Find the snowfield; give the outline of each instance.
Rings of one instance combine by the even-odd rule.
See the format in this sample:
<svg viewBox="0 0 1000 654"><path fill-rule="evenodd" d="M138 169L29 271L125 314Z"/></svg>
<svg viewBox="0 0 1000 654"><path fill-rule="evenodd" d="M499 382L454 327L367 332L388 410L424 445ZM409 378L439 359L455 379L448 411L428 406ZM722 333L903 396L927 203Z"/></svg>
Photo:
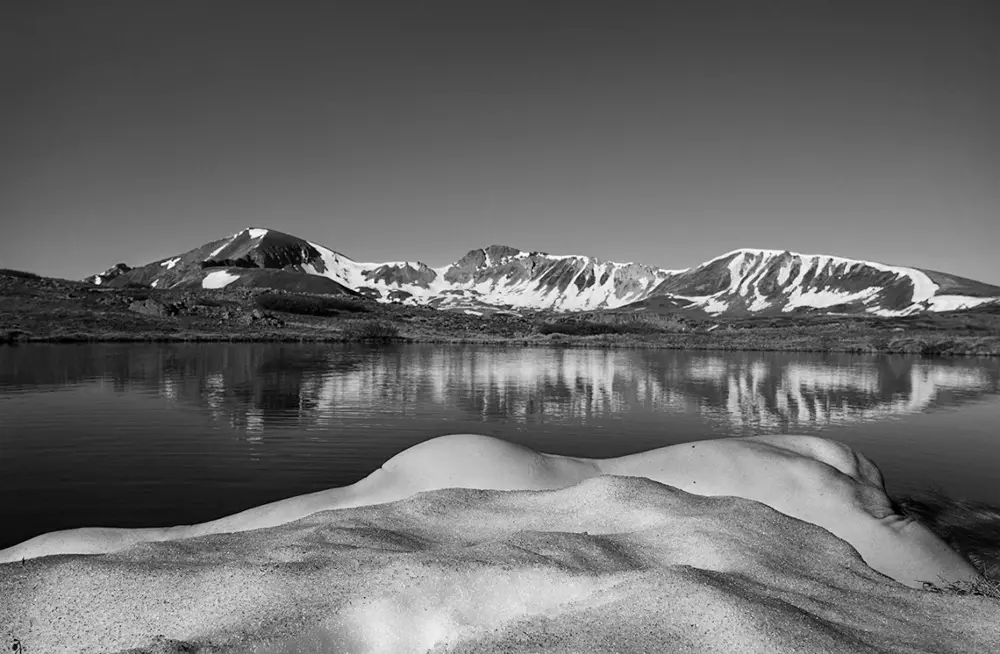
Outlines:
<svg viewBox="0 0 1000 654"><path fill-rule="evenodd" d="M207 289L216 289L223 288L240 278L238 275L234 275L225 270L220 270L209 273L202 281L202 288Z"/></svg>
<svg viewBox="0 0 1000 654"><path fill-rule="evenodd" d="M581 255L556 255L495 245L471 251L453 264L432 268L418 261L358 262L323 245L269 229L251 227L201 248L216 247L206 256L198 249L160 262L155 271L147 270L142 281L148 283L167 270L172 273L158 286L176 285L178 276L200 275L203 261L220 256L232 245L229 256L244 259L250 267L276 261L287 271L326 277L346 287L372 296L381 302L399 302L412 306L429 305L443 309L483 311L484 305L511 310L547 310L567 312L614 309L655 297L672 307L709 315L781 314L799 310L838 308L838 312L865 313L882 316L899 316L926 311L944 311L974 307L1000 298L1000 287L994 297L965 296L957 292L938 295L939 288L929 275L917 269L820 254L801 254L778 250L745 248L734 250L687 269L666 269L634 263L617 263ZM215 271L203 277L203 288L222 288L237 279L237 272ZM257 247L267 252L260 257L253 254ZM94 284L107 280L94 277Z"/></svg>

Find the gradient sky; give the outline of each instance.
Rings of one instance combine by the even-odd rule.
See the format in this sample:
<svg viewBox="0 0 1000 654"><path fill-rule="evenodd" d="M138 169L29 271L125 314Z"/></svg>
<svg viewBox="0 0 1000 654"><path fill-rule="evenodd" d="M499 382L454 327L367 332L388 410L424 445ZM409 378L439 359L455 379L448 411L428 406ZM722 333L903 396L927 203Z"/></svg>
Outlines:
<svg viewBox="0 0 1000 654"><path fill-rule="evenodd" d="M176 254L250 226L270 227L315 241L362 261L417 259L435 267L454 261L470 249L498 242L526 249L682 268L742 246L831 254L936 269L1000 285L1000 3L910 0L619 2L332 2L31 1L0 8L0 266L78 279L123 261L135 266Z"/></svg>

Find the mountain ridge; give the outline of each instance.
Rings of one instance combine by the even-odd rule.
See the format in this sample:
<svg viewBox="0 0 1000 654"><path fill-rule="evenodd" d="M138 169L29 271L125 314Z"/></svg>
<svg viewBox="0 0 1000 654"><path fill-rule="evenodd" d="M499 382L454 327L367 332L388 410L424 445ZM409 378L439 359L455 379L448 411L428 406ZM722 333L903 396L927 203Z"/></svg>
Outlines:
<svg viewBox="0 0 1000 654"><path fill-rule="evenodd" d="M323 245L271 229L250 227L175 256L133 268L120 264L86 279L96 284L138 284L158 288L220 288L233 285L317 293L364 295L376 300L479 313L537 311L574 312L599 310L648 311L653 304L666 310L704 316L779 315L791 312L862 313L887 316L975 307L988 302L1000 302L1000 287L946 273L823 254L805 254L765 248L738 248L686 269L666 269L635 262L613 262L586 255L556 255L499 244L473 249L450 264L434 268L420 261L360 262Z"/></svg>

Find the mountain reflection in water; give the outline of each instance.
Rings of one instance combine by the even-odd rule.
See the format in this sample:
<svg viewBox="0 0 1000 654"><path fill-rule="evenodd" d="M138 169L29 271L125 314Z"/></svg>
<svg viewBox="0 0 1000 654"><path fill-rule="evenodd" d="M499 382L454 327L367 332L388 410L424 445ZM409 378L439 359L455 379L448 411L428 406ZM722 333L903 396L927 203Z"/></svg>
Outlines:
<svg viewBox="0 0 1000 654"><path fill-rule="evenodd" d="M1 548L45 531L88 525L146 526L196 523L281 498L355 482L410 445L444 433L481 432L548 452L602 458L693 440L769 432L818 433L844 441L875 459L894 491L908 491L939 487L957 496L996 503L997 422L1000 418L999 361L779 353L618 350L406 345L383 348L322 344L131 344L0 346L0 494Z"/></svg>
<svg viewBox="0 0 1000 654"><path fill-rule="evenodd" d="M464 419L530 423L582 422L631 411L694 414L737 431L797 431L829 424L872 421L923 411L998 392L998 364L989 360L926 360L910 357L785 353L715 353L663 350L503 348L476 346L401 346L382 349L340 345L214 344L210 345L149 345L33 346L3 350L0 392L26 392L86 384L111 385L119 394L135 390L157 393L175 402L200 407L218 420L245 432L250 438L263 433L268 422L295 422L301 428L320 429L345 416L418 416L431 411L456 413Z"/></svg>

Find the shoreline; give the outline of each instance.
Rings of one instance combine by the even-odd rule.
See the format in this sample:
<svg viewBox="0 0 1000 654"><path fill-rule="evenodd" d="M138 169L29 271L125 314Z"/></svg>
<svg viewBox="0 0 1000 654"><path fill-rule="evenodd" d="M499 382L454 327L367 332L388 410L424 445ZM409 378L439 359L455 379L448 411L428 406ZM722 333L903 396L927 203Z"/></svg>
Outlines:
<svg viewBox="0 0 1000 654"><path fill-rule="evenodd" d="M501 310L485 315L398 304L379 304L369 299L343 295L315 295L253 288L213 289L164 289L96 286L85 282L0 274L0 344L119 342L254 342L323 343L346 342L594 348L626 348L918 355L928 357L967 356L1000 358L1000 306L895 317L849 314L814 313L732 317L695 317L672 313L639 312L622 309L565 314L542 311L515 313Z"/></svg>
<svg viewBox="0 0 1000 654"><path fill-rule="evenodd" d="M285 333L168 333L153 331L142 333L93 333L79 332L38 335L21 333L11 336L0 331L0 346L16 347L38 344L157 343L363 343L389 345L427 344L446 345L479 345L505 347L531 347L597 349L650 349L704 351L786 352L838 354L992 358L1000 357L1000 343L989 341L983 344L957 338L944 339L938 342L914 339L898 347L876 348L859 343L827 343L820 339L789 341L780 337L760 342L748 343L737 340L715 339L624 340L591 337L539 338L494 338L435 335L401 336L382 339L366 339L346 338L338 333L324 335Z"/></svg>
<svg viewBox="0 0 1000 654"><path fill-rule="evenodd" d="M456 488L431 490L397 501L314 512L288 523L172 541L147 542L113 553L32 558L0 565L0 621L7 626L7 641L29 651L95 651L124 654L344 651L383 652L660 651L670 643L688 643L690 651L792 651L890 652L906 646L907 651L962 654L994 648L999 641L1000 604L991 581L905 585L871 568L855 548L825 528L791 517L760 502L730 495L702 496L636 476L602 476L553 490L506 491Z"/></svg>

